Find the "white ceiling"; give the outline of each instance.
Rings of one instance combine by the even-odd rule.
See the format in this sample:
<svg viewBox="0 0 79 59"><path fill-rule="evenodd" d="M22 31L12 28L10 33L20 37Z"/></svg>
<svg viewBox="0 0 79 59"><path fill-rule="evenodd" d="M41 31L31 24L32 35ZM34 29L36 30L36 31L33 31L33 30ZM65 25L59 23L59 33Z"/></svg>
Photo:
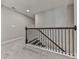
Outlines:
<svg viewBox="0 0 79 59"><path fill-rule="evenodd" d="M25 15L27 15L33 18L34 18L34 16L35 14L40 12L43 11L56 7L60 6L64 6L69 4L73 4L74 2L74 0L2 0L2 2L1 0L2 4L10 8L15 7L17 11L23 13ZM30 9L30 13L25 12L27 11L25 10Z"/></svg>

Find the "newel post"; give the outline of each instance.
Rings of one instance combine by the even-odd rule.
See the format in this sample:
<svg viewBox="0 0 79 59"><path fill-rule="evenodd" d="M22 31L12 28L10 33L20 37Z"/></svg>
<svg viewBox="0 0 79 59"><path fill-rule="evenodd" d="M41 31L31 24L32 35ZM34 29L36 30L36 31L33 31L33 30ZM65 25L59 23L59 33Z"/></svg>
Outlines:
<svg viewBox="0 0 79 59"><path fill-rule="evenodd" d="M26 34L25 44L29 43L28 42L27 35L27 27L25 28Z"/></svg>

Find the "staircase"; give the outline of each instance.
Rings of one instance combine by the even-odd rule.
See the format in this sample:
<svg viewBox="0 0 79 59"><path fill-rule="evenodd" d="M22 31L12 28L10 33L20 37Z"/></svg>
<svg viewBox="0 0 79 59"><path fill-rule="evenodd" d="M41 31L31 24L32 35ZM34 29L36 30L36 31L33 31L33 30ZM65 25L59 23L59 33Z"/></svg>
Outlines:
<svg viewBox="0 0 79 59"><path fill-rule="evenodd" d="M47 46L42 44L44 43L40 42L40 40L39 40L36 38L32 40L27 43L34 45L41 47L45 47Z"/></svg>
<svg viewBox="0 0 79 59"><path fill-rule="evenodd" d="M71 56L75 56L74 53L74 30L76 30L76 26L72 27L60 27L46 28L26 28L26 42L24 43L29 44L36 46L38 46L38 47L46 49L50 51L54 51L59 53Z"/></svg>

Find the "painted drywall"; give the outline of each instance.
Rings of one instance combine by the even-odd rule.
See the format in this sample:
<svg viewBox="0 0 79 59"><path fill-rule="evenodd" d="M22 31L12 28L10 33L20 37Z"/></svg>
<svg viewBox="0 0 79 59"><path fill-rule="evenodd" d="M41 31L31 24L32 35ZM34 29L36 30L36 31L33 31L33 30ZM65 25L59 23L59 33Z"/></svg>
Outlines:
<svg viewBox="0 0 79 59"><path fill-rule="evenodd" d="M9 8L7 8L7 7L2 5L1 8L1 40L4 41L15 39L21 37L25 37L25 29L26 25L28 27L33 27L34 25L34 20L27 17L17 12L16 12L13 10Z"/></svg>
<svg viewBox="0 0 79 59"><path fill-rule="evenodd" d="M73 5L69 5L67 6L63 6L55 8L52 9L47 11L41 12L37 14L36 13L35 20L35 26L38 27L60 27L58 26L63 27L61 26L65 27L66 25L66 27L70 26L74 26L74 8L73 10L74 6Z"/></svg>

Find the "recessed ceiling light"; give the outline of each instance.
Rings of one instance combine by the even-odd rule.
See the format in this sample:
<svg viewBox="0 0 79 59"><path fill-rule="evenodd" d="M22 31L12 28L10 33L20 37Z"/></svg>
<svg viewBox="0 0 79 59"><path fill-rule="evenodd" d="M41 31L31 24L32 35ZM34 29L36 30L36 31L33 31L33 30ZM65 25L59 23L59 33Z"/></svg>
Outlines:
<svg viewBox="0 0 79 59"><path fill-rule="evenodd" d="M30 12L29 8L27 11L26 9L26 12Z"/></svg>

